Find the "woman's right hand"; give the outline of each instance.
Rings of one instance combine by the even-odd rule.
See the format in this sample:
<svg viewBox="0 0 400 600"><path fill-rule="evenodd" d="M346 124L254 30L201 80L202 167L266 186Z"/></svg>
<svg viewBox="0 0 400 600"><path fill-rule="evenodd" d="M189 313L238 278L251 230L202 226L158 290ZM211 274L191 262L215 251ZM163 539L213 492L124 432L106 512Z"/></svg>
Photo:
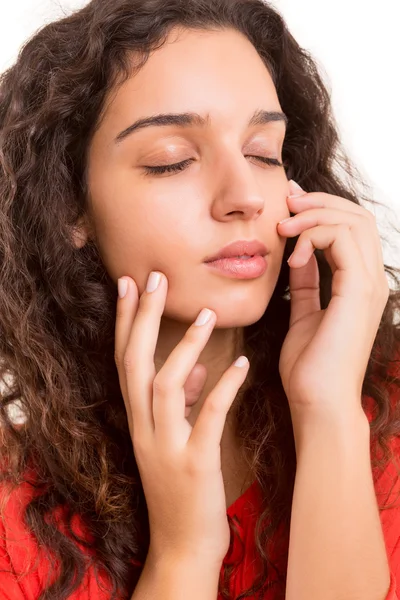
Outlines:
<svg viewBox="0 0 400 600"><path fill-rule="evenodd" d="M228 411L247 375L249 363L242 367L230 365L206 399L193 428L185 417L185 384L190 377L199 356L206 344L215 324L216 316L213 311L208 322L200 326L192 324L156 374L154 359L161 318L165 306L168 284L166 276L162 274L158 289L152 292L144 291L139 300L137 286L131 277L123 277L128 283L128 290L124 298L118 298L115 337L115 359L119 376L119 381L127 412L129 427L136 459L147 503L150 529L150 550L155 559L167 556L184 559L201 557L216 564L221 564L229 548L230 534L226 510L226 501L221 466L220 444Z"/></svg>

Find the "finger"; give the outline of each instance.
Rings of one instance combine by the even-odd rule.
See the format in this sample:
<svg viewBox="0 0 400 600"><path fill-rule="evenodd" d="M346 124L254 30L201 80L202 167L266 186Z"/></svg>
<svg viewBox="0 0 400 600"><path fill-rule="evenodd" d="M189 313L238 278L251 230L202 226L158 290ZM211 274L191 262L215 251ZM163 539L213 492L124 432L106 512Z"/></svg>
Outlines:
<svg viewBox="0 0 400 600"><path fill-rule="evenodd" d="M160 272L161 277L157 289L152 292L144 291L140 298L129 336L124 358L124 365L126 377L128 394L133 417L134 425L143 437L154 433L154 425L152 404L153 400L153 383L156 373L154 358L158 338L161 319L165 306L168 284L166 277Z"/></svg>
<svg viewBox="0 0 400 600"><path fill-rule="evenodd" d="M309 315L317 313L321 310L320 291L320 280L317 260L314 252L307 263L297 268L290 268L289 279L289 286L291 302L291 311L290 315L289 328L293 326L296 321Z"/></svg>
<svg viewBox="0 0 400 600"><path fill-rule="evenodd" d="M379 232L375 216L373 212L365 207L353 201L343 197L323 192L306 192L300 196L293 198L288 197L287 199L290 211L296 213L315 208L335 209L365 217L368 222L372 225L373 237L375 240L378 259L378 269L381 264L384 273L384 267L383 250ZM386 273L384 277L386 281Z"/></svg>
<svg viewBox="0 0 400 600"><path fill-rule="evenodd" d="M209 320L201 325L192 324L188 329L182 339L172 351L153 381L153 415L156 432L161 444L169 445L181 441L183 432L188 433L188 424L184 415L185 396L184 391L184 386L211 334L217 317L213 311L209 311Z"/></svg>
<svg viewBox="0 0 400 600"><path fill-rule="evenodd" d="M207 379L207 369L204 364L196 363L189 375L184 385L185 403L186 407L191 407L198 401Z"/></svg>
<svg viewBox="0 0 400 600"><path fill-rule="evenodd" d="M213 389L207 397L196 421L189 439L189 443L194 444L198 453L204 456L208 453L214 455L220 446L222 436L228 412L247 376L250 365L248 359L244 366L236 366L233 364L225 371Z"/></svg>
<svg viewBox="0 0 400 600"><path fill-rule="evenodd" d="M295 198L288 198L288 204L295 209L294 212L298 212L310 208L325 208L336 209L345 211L375 219L373 213L364 207L348 199L335 195L323 192L309 192Z"/></svg>
<svg viewBox="0 0 400 600"><path fill-rule="evenodd" d="M342 210L314 208L298 213L288 221L280 225L280 230L286 237L293 237L308 229L321 225L338 225L342 223L348 224L361 252L365 268L369 272L371 277L381 276L383 265L382 247L380 241L376 228L373 226L372 221L362 215Z"/></svg>
<svg viewBox="0 0 400 600"><path fill-rule="evenodd" d="M127 383L124 365L124 358L132 326L135 316L138 304L138 293L136 284L131 278L127 277L119 278L127 283L126 295L122 298L118 297L116 307L115 335L114 350L114 358L117 369L121 391L126 407L130 432L132 437L133 433L132 412L129 404Z"/></svg>
<svg viewBox="0 0 400 600"><path fill-rule="evenodd" d="M302 233L299 238L290 263L291 271L291 321L296 321L309 313L312 309L311 303L315 304L315 296L307 288L307 282L303 280L301 269L295 268L304 266L310 259L315 248L330 252L330 262L333 268L332 289L332 299L339 297L353 303L356 307L360 302L360 297L371 293L372 283L366 270L358 247L347 225L329 225L314 227Z"/></svg>

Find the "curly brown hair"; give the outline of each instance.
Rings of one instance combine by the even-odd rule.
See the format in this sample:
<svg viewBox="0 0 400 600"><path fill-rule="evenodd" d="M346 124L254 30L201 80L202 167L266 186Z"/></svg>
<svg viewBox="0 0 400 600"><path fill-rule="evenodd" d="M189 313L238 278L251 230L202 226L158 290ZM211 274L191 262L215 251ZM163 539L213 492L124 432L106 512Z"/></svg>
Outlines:
<svg viewBox="0 0 400 600"><path fill-rule="evenodd" d="M76 541L93 550L93 567L103 569L111 583L111 597L130 598L140 576L150 543L147 507L134 453L114 359L114 335L117 291L102 262L93 240L78 249L71 243L71 229L87 211L86 153L101 118L107 93L132 75L131 55L138 55L137 71L145 63L151 51L162 46L172 26L202 30L232 28L244 34L256 48L274 82L282 109L289 119L283 150L285 172L307 191L324 191L360 205L362 200L372 202L366 185L341 146L329 96L314 59L294 39L279 12L262 0L94 0L80 10L42 28L23 47L15 64L2 75L0 85L0 377L4 383L0 400L1 484L9 490L29 481L39 492L26 507L25 521L43 549L54 552L61 562L60 576L41 595L39 600L64 600L81 584L86 566ZM280 351L289 326L290 306L288 259L299 237L288 239L277 284L265 313L258 322L244 328L244 352L250 359L249 385L235 406L236 434L248 450L264 499L256 530L256 547L264 567L250 589L240 594L236 600L265 591L272 567L278 575L277 598L284 597L286 571L270 561L270 543L279 527L288 534L296 466L296 457L290 413L278 370ZM397 364L400 334L395 318L400 303L399 269L384 265L393 282L363 382L363 406L370 399L377 414L370 424L372 437L383 451L382 457L372 453L372 466L383 466L392 458L388 441L400 433L400 402L389 402L399 391L400 375L390 369ZM44 518L58 506L65 506L69 529L73 515L79 515L93 540L70 539ZM320 274L321 309L327 308L331 297L332 273L322 251L315 250ZM26 418L23 428L15 426L8 409L18 398ZM229 598L227 583L233 564L218 583L223 598ZM283 565L287 559L287 543L282 543ZM232 536L237 534L234 522L229 518Z"/></svg>

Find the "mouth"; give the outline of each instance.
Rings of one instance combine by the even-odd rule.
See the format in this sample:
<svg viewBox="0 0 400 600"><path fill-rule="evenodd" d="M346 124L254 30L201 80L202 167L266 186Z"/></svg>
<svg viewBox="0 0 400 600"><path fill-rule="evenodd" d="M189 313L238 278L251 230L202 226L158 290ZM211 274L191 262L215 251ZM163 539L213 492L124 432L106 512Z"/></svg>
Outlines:
<svg viewBox="0 0 400 600"><path fill-rule="evenodd" d="M232 258L237 258L243 260L247 260L252 258L256 255L244 255L240 256L237 256Z"/></svg>
<svg viewBox="0 0 400 600"><path fill-rule="evenodd" d="M214 262L220 259L231 258L243 260L251 260L256 256L260 256L262 257L267 255L268 251L265 245L260 240L239 240L234 242L233 242L222 248L215 254L210 256L205 257L204 262L208 263L210 262Z"/></svg>
<svg viewBox="0 0 400 600"><path fill-rule="evenodd" d="M267 260L265 256L255 255L250 256L246 255L240 255L238 256L221 258L204 263L212 269L221 274L232 278L243 279L252 279L261 276L267 270Z"/></svg>

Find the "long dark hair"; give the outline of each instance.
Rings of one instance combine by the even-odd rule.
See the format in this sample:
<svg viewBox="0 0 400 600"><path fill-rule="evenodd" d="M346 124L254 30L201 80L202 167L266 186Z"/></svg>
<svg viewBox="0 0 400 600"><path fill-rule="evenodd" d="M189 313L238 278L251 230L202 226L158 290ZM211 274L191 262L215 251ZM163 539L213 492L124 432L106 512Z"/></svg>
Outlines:
<svg viewBox="0 0 400 600"><path fill-rule="evenodd" d="M117 293L92 240L78 250L71 244L71 227L87 212L86 157L91 138L102 116L106 94L143 66L151 51L162 46L172 26L214 31L229 27L243 33L257 49L276 86L280 104L289 120L283 151L285 172L309 192L324 191L358 204L369 200L367 187L341 147L328 93L312 56L295 41L278 11L260 0L95 0L74 14L45 26L24 45L14 66L2 75L0 87L0 352L4 385L0 402L2 485L10 490L24 482L33 484L37 493L27 506L25 520L41 547L57 554L62 571L40 596L40 600L65 600L81 583L87 565L76 541L91 551L93 569L106 573L113 599L117 593L129 599L138 580L149 546L149 525L145 498L136 464L114 358L114 334ZM279 376L278 363L290 316L289 268L286 262L298 238L289 238L287 244L277 285L262 319L244 329L245 353L251 361L248 386L235 408L236 433L247 450L264 498L256 529L256 547L263 567L252 588L235 599L264 591L276 575L276 598L284 597L290 515L296 466L295 449L289 407ZM390 402L389 391L398 392L400 380L392 370L399 347L400 333L395 318L399 303L399 269L384 265L392 280L391 292L378 331L363 384L363 405L370 401L375 411L370 434L384 452L380 460L373 452L373 466L383 465L392 458L388 441L400 432L399 403ZM78 514L92 538L88 542L67 537L45 516L61 505L65 510L65 520L71 528L71 518ZM332 273L322 251L316 251L321 281L321 308L330 302ZM24 427L15 427L8 409L18 399L26 417ZM280 528L280 560L273 561L271 541ZM227 580L234 565L230 565L219 584L224 598L229 598ZM237 533L234 521L229 519L232 537Z"/></svg>

